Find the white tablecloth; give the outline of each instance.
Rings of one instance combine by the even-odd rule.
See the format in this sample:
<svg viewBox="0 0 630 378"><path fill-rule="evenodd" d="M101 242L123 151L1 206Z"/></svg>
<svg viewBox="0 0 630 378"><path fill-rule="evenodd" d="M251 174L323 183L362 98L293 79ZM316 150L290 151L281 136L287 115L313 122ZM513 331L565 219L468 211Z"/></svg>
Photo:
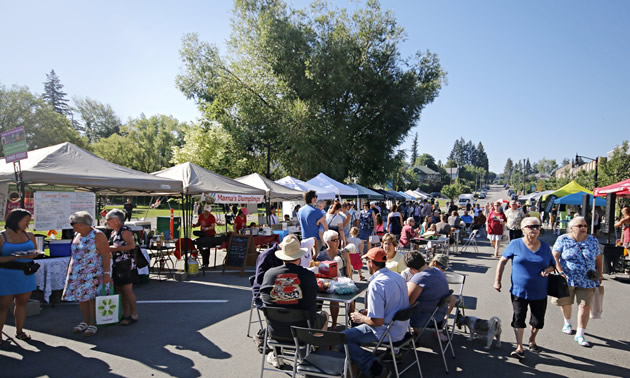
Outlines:
<svg viewBox="0 0 630 378"><path fill-rule="evenodd" d="M38 289L42 290L44 294L44 298L46 302L49 302L49 298L53 290L60 290L64 289L66 277L67 269L70 261L70 257L61 257L57 258L41 259L34 261L41 266L35 274L36 282Z"/></svg>

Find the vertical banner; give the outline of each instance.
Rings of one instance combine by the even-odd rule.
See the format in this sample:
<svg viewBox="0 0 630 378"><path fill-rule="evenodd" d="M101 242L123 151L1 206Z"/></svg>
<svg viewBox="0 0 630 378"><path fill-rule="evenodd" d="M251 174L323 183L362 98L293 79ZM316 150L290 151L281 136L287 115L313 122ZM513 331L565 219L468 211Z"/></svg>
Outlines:
<svg viewBox="0 0 630 378"><path fill-rule="evenodd" d="M28 158L28 153L27 155L28 148L25 137L24 126L0 133L0 138L4 153L6 164Z"/></svg>
<svg viewBox="0 0 630 378"><path fill-rule="evenodd" d="M3 220L6 218L6 209L8 198L8 187L9 187L8 183L1 183L0 186L0 219Z"/></svg>

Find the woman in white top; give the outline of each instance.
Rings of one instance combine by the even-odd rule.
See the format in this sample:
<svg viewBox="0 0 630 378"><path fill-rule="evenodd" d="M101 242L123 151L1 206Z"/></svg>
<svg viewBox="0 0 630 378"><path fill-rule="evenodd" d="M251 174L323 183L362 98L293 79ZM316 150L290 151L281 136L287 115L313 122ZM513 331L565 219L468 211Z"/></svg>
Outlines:
<svg viewBox="0 0 630 378"><path fill-rule="evenodd" d="M341 213L341 205L339 202L335 202L329 209L326 215L326 222L329 230L333 230L338 232L341 242L340 247L346 246L346 241L345 234L343 231L343 225L345 221L345 215Z"/></svg>

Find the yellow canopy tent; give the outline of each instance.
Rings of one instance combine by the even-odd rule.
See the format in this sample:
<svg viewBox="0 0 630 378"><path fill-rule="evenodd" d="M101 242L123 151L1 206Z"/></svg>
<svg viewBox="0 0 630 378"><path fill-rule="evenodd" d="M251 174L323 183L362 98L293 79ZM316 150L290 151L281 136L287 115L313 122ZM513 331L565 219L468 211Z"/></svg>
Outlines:
<svg viewBox="0 0 630 378"><path fill-rule="evenodd" d="M571 181L571 182L554 192L546 195L541 198L544 202L550 196L554 196L558 198L571 194L578 192L585 192L592 195L592 191L589 190L580 185L576 181Z"/></svg>

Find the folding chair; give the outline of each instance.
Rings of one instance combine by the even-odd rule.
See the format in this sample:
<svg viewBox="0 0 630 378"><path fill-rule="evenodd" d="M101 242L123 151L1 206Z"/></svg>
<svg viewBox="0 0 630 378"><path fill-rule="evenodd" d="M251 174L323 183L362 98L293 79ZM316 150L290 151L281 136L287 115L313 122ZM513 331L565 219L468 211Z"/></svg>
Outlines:
<svg viewBox="0 0 630 378"><path fill-rule="evenodd" d="M307 345L305 357L301 359L299 363L294 364L293 376L297 374L322 377L352 377L351 361L346 339L346 335L343 333L304 328L292 326L291 330L295 343L296 350L302 345ZM344 352L330 351L326 348L343 344ZM320 348L317 351L311 351L313 346Z"/></svg>
<svg viewBox="0 0 630 378"><path fill-rule="evenodd" d="M252 322L252 316L254 308L256 309L258 320L259 325L260 323L260 329L264 328L263 327L262 319L260 314L260 310L256 305L254 296L252 294L252 298L250 308L249 319L247 333L247 337L250 337L250 332L251 324L256 323L256 321ZM250 287L254 287L253 286L255 278L255 275L249 277Z"/></svg>
<svg viewBox="0 0 630 378"><path fill-rule="evenodd" d="M383 335L377 343L373 347L372 353L376 355L382 348L389 349L391 354L396 375L398 377L409 369L414 365L414 362L404 368L403 370L399 372L395 349L401 350L408 347L411 344L414 357L415 357L415 364L417 365L420 377L422 377L421 367L418 355L416 351L416 345L414 336L410 329L405 334L401 340L394 342L391 337L390 332L392 327L396 321L405 322L409 321L417 302L411 307L398 311L394 316L391 322L387 326ZM385 354L384 352L378 360L382 360ZM401 357L400 362L404 360L406 354Z"/></svg>
<svg viewBox="0 0 630 378"><path fill-rule="evenodd" d="M293 369L295 370L298 357L298 351L301 349L305 350L307 345L297 347L291 333L291 326L295 325L311 327L309 320L310 316L308 311L299 309L294 309L275 307L263 307L262 309L266 322L264 337L263 348L265 352L267 347L272 350L275 357L280 361L285 359L291 361L294 365ZM266 354L262 353L260 378L262 378L265 370L276 371L286 373L286 371L279 368L269 368L265 367Z"/></svg>
<svg viewBox="0 0 630 378"><path fill-rule="evenodd" d="M447 306L449 297L453 294L453 290L449 290L449 294L443 297L432 312L430 317L422 328L417 336L416 340L418 342L424 330L429 329L435 330L446 372L448 374L448 368L445 356L446 350L450 347L453 359L455 358L454 347L453 349L452 341L455 319L453 321L453 325L449 326L447 320L442 319L438 322L435 317L439 310L440 310ZM439 334L441 331L445 331L447 338L446 345L443 345Z"/></svg>
<svg viewBox="0 0 630 378"><path fill-rule="evenodd" d="M463 307L463 292L465 281L466 276L460 273L450 272L444 272L447 279L448 284L456 288L453 295L457 296L457 301L455 305L458 308L455 315L449 315L449 317L454 316L454 320L456 323L457 316L461 308L462 316L465 316L465 307ZM460 285L457 289L456 285Z"/></svg>
<svg viewBox="0 0 630 378"><path fill-rule="evenodd" d="M454 231L452 235L454 239L454 243L449 246L452 248L452 253L457 254L458 252L458 246L460 235L460 230L458 229Z"/></svg>
<svg viewBox="0 0 630 378"><path fill-rule="evenodd" d="M477 235L479 231L478 228L477 230L473 230L469 237L463 239L464 243L464 244L460 252L462 253L466 251L469 246L473 247L475 252L477 253L479 252L478 247L476 240Z"/></svg>

